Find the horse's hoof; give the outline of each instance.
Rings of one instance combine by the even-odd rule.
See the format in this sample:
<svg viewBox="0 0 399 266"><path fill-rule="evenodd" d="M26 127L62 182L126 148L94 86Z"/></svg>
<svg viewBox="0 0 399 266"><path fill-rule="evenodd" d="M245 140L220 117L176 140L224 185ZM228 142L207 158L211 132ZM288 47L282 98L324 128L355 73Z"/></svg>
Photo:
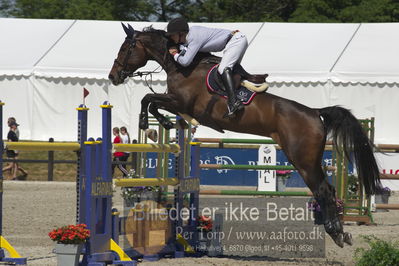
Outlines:
<svg viewBox="0 0 399 266"><path fill-rule="evenodd" d="M142 121L140 120L139 124L139 128L143 130L149 129L148 128L149 126L147 121Z"/></svg>
<svg viewBox="0 0 399 266"><path fill-rule="evenodd" d="M345 232L344 235L344 242L347 243L347 244L352 246L353 244L353 239L351 233Z"/></svg>
<svg viewBox="0 0 399 266"><path fill-rule="evenodd" d="M168 121L167 121L163 123L162 122L162 126L167 130L171 130L170 129L174 128L174 124L172 122Z"/></svg>
<svg viewBox="0 0 399 266"><path fill-rule="evenodd" d="M343 248L344 246L344 237L342 233L338 234L334 239L334 241L339 247Z"/></svg>

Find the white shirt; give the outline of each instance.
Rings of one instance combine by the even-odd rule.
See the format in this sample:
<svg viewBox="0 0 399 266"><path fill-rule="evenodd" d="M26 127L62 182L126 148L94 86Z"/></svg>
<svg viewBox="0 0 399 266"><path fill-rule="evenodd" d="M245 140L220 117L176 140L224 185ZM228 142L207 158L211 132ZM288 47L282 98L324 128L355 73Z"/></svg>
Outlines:
<svg viewBox="0 0 399 266"><path fill-rule="evenodd" d="M128 135L126 135L120 134L121 140L122 140L122 144L129 144L129 140Z"/></svg>
<svg viewBox="0 0 399 266"><path fill-rule="evenodd" d="M198 52L217 52L222 51L225 47L228 41L232 31L224 29L211 28L200 26L191 26L186 37L186 43L182 45L185 46L185 51L174 55L174 59L182 66L186 66L190 65L193 60L195 56Z"/></svg>

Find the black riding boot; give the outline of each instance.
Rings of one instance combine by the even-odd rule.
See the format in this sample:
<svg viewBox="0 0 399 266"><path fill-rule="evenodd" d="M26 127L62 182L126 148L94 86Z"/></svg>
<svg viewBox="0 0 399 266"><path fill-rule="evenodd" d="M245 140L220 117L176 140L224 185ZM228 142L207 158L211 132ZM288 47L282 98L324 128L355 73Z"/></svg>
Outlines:
<svg viewBox="0 0 399 266"><path fill-rule="evenodd" d="M222 76L222 81L226 91L228 98L228 111L225 115L225 117L230 117L234 116L234 113L240 110L244 107L240 100L237 99L234 90L234 86L233 77L232 73L233 73L231 68L228 67L224 69Z"/></svg>

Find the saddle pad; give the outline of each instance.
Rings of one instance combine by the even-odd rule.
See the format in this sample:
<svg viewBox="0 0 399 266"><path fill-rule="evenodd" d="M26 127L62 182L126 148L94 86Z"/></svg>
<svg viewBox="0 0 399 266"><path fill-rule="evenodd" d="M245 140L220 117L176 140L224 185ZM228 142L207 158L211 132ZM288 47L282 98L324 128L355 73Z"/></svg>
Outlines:
<svg viewBox="0 0 399 266"><path fill-rule="evenodd" d="M216 75L218 75L217 70L217 68L219 64L217 64L211 68L208 72L207 76L206 77L206 82L208 90L212 93L216 93L222 97L227 99L227 95L225 91L221 88L219 84L216 80ZM253 99L256 95L258 93L248 90L247 88L240 85L235 91L237 97L244 105L248 105Z"/></svg>

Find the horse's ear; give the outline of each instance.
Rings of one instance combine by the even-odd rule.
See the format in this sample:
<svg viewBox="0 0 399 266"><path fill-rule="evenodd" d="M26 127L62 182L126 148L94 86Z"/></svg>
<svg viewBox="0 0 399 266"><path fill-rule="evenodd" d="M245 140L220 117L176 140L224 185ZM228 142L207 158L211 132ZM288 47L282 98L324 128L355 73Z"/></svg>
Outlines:
<svg viewBox="0 0 399 266"><path fill-rule="evenodd" d="M128 38L132 38L134 33L134 29L128 24L129 27L126 26L121 22L123 28Z"/></svg>
<svg viewBox="0 0 399 266"><path fill-rule="evenodd" d="M128 24L128 28L131 32L133 36L134 35L134 31L135 32L133 28L130 24Z"/></svg>

